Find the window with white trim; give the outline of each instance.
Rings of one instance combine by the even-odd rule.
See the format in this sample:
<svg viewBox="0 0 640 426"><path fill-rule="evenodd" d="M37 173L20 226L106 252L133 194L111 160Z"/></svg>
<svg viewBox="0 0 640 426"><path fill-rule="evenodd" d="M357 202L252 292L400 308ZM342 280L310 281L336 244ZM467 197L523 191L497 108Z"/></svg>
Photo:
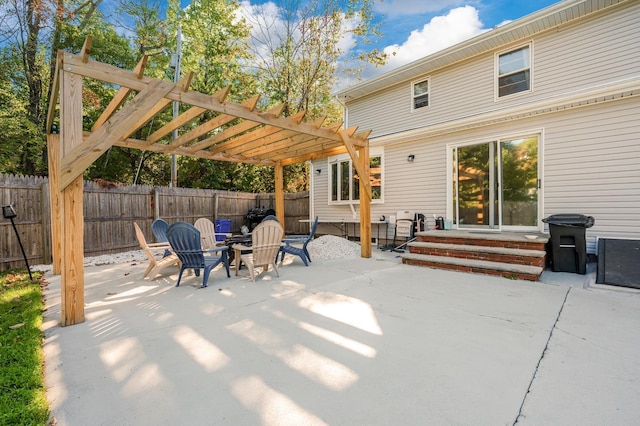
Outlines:
<svg viewBox="0 0 640 426"><path fill-rule="evenodd" d="M504 53L498 55L497 62L497 94L499 98L510 95L531 90L531 47L528 45L523 47Z"/></svg>
<svg viewBox="0 0 640 426"><path fill-rule="evenodd" d="M359 202L360 197L359 184L359 176L349 156L342 156L329 159L330 177L329 187L330 189L329 199L330 203L346 203ZM383 159L381 154L370 154L370 181L372 193L372 200L382 200L382 175Z"/></svg>
<svg viewBox="0 0 640 426"><path fill-rule="evenodd" d="M412 83L412 108L413 110L429 106L429 79L421 81Z"/></svg>

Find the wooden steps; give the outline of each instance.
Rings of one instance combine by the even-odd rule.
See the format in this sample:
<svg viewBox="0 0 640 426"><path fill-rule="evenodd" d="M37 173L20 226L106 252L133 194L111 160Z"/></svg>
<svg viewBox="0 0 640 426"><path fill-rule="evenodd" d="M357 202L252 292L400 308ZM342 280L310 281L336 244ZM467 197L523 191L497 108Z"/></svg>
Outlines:
<svg viewBox="0 0 640 426"><path fill-rule="evenodd" d="M546 256L545 245L550 237L546 234L538 233L536 239L527 239L524 234L518 233L467 231L447 230L449 231L429 231L416 234L416 240L407 245L409 252L401 255L403 263L408 264L467 272L501 276L509 278L537 281L546 264Z"/></svg>

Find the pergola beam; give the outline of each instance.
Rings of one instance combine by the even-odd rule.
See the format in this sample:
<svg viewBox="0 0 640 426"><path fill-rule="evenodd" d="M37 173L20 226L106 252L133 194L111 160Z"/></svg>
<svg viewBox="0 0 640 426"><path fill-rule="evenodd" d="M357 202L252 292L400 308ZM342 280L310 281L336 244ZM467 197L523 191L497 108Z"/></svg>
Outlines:
<svg viewBox="0 0 640 426"><path fill-rule="evenodd" d="M233 137L260 126L260 123L247 120L226 129L220 133L209 138L199 143L197 149L208 149L213 154L222 152L226 146L232 146ZM285 105L281 104L267 111L267 112L275 116L279 116L283 110Z"/></svg>
<svg viewBox="0 0 640 426"><path fill-rule="evenodd" d="M253 164L257 165L274 166L275 162L270 160L252 159L247 159L235 156L230 156L220 153L214 153L204 150L205 151L192 152L186 148L180 147L172 149L168 149L167 146L162 144L146 145L139 140L130 138L123 140L119 140L112 145L116 146L146 151L169 154L173 154L186 156L203 159L243 163Z"/></svg>
<svg viewBox="0 0 640 426"><path fill-rule="evenodd" d="M184 93L176 87L165 96L170 100L182 102L194 106L202 107L215 112L229 114L246 120L255 121L261 124L269 125L322 137L340 141L339 136L323 128L317 129L313 125L305 123L297 123L285 117L275 117L267 113L251 110L239 104L227 102L221 102L212 96L192 91ZM64 53L64 66L66 72L72 73L114 84L127 87L137 91L143 91L154 79L147 77L137 79L133 73L113 66L93 61L84 64L76 54Z"/></svg>
<svg viewBox="0 0 640 426"><path fill-rule="evenodd" d="M69 185L75 178L79 176L112 145L119 140L125 138L129 133L131 126L147 114L149 108L152 108L176 85L159 80L149 84L147 88L143 90L130 102L121 109L101 127L80 144L74 147L72 151L64 154L62 158L60 188L62 189Z"/></svg>
<svg viewBox="0 0 640 426"><path fill-rule="evenodd" d="M121 87L100 116L93 125L91 130L94 131L101 127L113 114L117 109L121 107L131 92L131 89L125 87ZM140 78L142 77L148 60L148 56L144 55L133 70L133 73Z"/></svg>
<svg viewBox="0 0 640 426"><path fill-rule="evenodd" d="M237 119L235 116L224 114L220 114L215 117L202 124L178 137L169 144L169 146L174 147L182 146L189 143L198 138ZM256 106L259 100L260 96L256 96L248 100L241 104L253 110ZM190 150L196 151L207 147L205 143L200 142L193 145L189 146Z"/></svg>

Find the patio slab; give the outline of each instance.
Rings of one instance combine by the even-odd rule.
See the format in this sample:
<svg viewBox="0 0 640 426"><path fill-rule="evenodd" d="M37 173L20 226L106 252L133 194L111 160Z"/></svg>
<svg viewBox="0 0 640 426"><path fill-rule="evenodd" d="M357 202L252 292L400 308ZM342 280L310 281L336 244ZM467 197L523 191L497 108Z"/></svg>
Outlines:
<svg viewBox="0 0 640 426"><path fill-rule="evenodd" d="M529 282L403 265L394 253L375 251L370 259L316 260L307 268L298 260L286 259L278 277L271 271L251 283L244 269L239 277L228 278L220 268L211 275L208 288L200 289L201 279L189 275L176 289L177 268L151 282L141 279L146 264L105 265L85 268L85 323L60 328L60 278L48 274L47 308L45 320L45 376L52 413L60 425L146 425L169 424L293 425L489 424L629 424L640 416L640 407L635 400L640 391L640 292L585 285L580 278L544 273L544 282Z"/></svg>

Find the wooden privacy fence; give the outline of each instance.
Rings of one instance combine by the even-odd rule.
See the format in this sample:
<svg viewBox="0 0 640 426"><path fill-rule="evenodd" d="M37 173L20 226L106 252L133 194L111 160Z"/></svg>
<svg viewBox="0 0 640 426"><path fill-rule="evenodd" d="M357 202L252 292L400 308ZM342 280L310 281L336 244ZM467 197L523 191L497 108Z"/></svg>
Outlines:
<svg viewBox="0 0 640 426"><path fill-rule="evenodd" d="M104 181L88 182L84 181L84 256L94 256L139 249L132 223L137 221L148 240L152 241L151 224L156 218L163 218L168 222L183 221L194 223L199 217L206 217L214 221L218 219L230 219L232 232L239 233L249 210L258 207L275 208L274 194L258 194L227 191L143 186L137 185L122 185ZM13 205L18 215L14 220L30 265L51 263L50 211L48 179L43 177L0 175L0 206ZM309 192L285 193L285 233L299 234L308 232L309 225L299 220L309 219ZM10 220L0 217L0 271L26 266Z"/></svg>

